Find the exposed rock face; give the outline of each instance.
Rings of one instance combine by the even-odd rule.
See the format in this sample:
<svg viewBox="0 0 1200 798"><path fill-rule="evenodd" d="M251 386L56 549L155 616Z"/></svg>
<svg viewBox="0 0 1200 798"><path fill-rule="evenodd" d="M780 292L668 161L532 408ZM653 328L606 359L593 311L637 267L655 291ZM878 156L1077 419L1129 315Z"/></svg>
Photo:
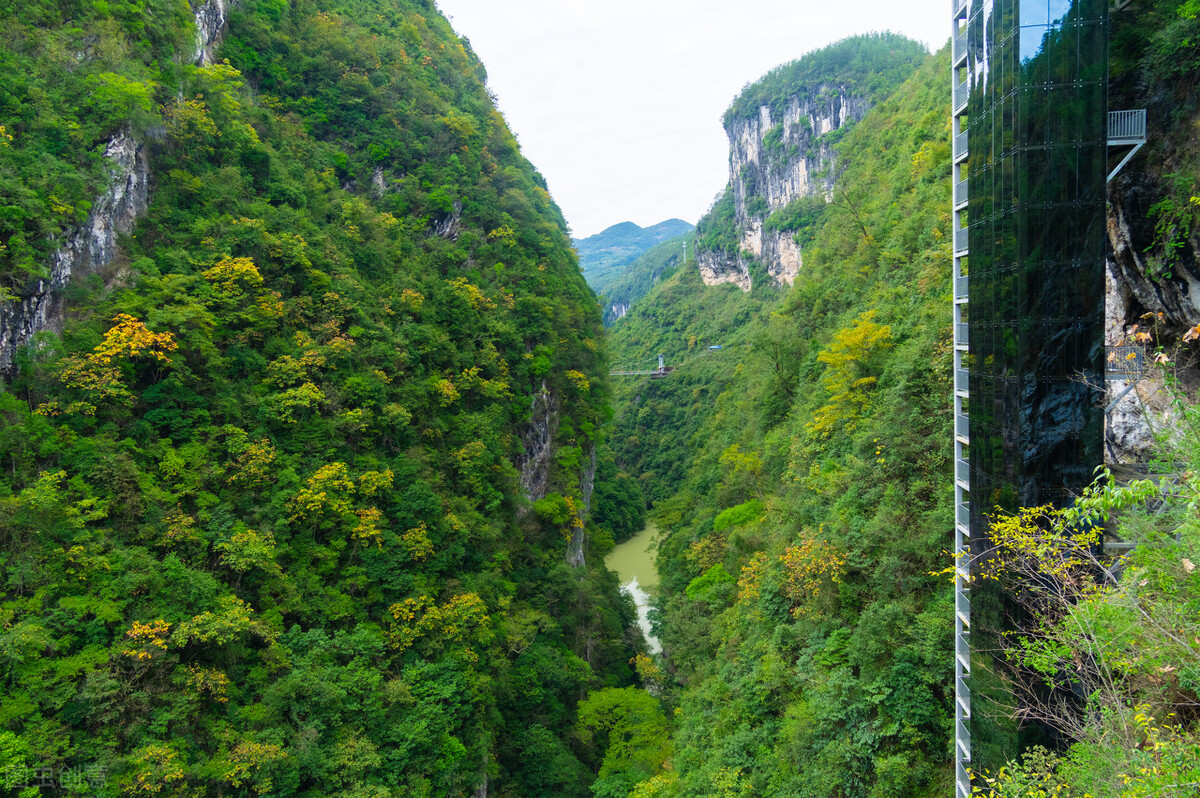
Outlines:
<svg viewBox="0 0 1200 798"><path fill-rule="evenodd" d="M0 306L0 373L11 377L15 368L14 358L18 348L29 343L35 333L43 331L61 332L63 321L63 290L71 280L97 273L112 262L115 256L118 235L131 233L136 220L147 210L149 173L145 149L126 132L120 132L108 144L104 153L109 165L110 187L95 201L85 225L70 234L65 242L52 256L48 278L36 280L21 292L19 301Z"/></svg>
<svg viewBox="0 0 1200 798"><path fill-rule="evenodd" d="M52 255L48 278L36 280L20 292L18 301L0 306L0 376L11 377L15 370L16 349L29 343L35 333L46 331L61 333L64 309L62 291L71 280L97 273L114 261L118 235L130 233L139 217L146 212L148 205L149 168L144 146L123 130L108 143L105 154L109 167L110 187L97 198L83 227L68 234L65 243ZM196 36L195 64L202 65L213 64L213 52L226 31L231 3L226 0L205 0L194 8Z"/></svg>
<svg viewBox="0 0 1200 798"><path fill-rule="evenodd" d="M1148 192L1139 179L1146 180L1145 173L1130 171L1129 180L1119 182L1109 193L1108 235L1111 248L1111 269L1142 312L1163 313L1168 326L1184 328L1193 326L1200 318L1200 240L1194 232L1179 252L1179 260L1171 270L1171 277L1151 278L1153 270L1144 253L1153 240L1153 222L1148 219Z"/></svg>
<svg viewBox="0 0 1200 798"><path fill-rule="evenodd" d="M557 397L550 393L543 381L540 391L533 396L530 419L522 435L523 451L517 463L521 488L531 503L546 497L553 447L553 443L559 420L559 405Z"/></svg>
<svg viewBox="0 0 1200 798"><path fill-rule="evenodd" d="M611 305L611 315L614 320L622 318L627 314L629 308L628 304L622 303L615 303Z"/></svg>
<svg viewBox="0 0 1200 798"><path fill-rule="evenodd" d="M728 283L735 284L744 291L750 291L752 283L747 262L739 255L734 256L723 252L701 251L696 252L696 262L703 282L708 285L718 285Z"/></svg>
<svg viewBox="0 0 1200 798"><path fill-rule="evenodd" d="M559 400L543 383L540 391L533 396L530 420L521 435L523 450L517 462L521 487L530 503L546 498L554 449L554 441L559 421ZM595 445L589 447L588 458L580 475L580 504L577 514L570 523L570 540L567 547L566 561L574 567L582 567L584 563L585 524L589 514L597 463Z"/></svg>
<svg viewBox="0 0 1200 798"><path fill-rule="evenodd" d="M432 231L436 235L449 240L456 240L461 226L462 211L463 207L460 202L455 201L451 212L444 215L435 220L432 227Z"/></svg>
<svg viewBox="0 0 1200 798"><path fill-rule="evenodd" d="M1105 434L1105 460L1111 464L1143 462L1154 453L1155 445L1154 431L1165 431L1171 422L1171 407L1162 380L1151 374L1139 379L1106 379L1106 406L1120 398L1106 417ZM1105 347L1116 346L1125 342L1126 332L1140 314L1130 309L1136 307L1128 284L1119 279L1115 272L1115 263L1110 258L1106 271L1106 310Z"/></svg>
<svg viewBox="0 0 1200 798"><path fill-rule="evenodd" d="M205 0L194 8L196 27L196 53L193 60L197 65L204 66L213 64L213 53L224 33L228 24L228 12L231 4L223 0Z"/></svg>
<svg viewBox="0 0 1200 798"><path fill-rule="evenodd" d="M871 107L868 99L852 95L846 86L824 84L814 91L791 97L782 111L773 112L769 106L760 106L758 116L733 120L725 127L730 143L730 187L733 193L736 226L740 234L740 249L751 253L765 265L767 273L777 282L791 284L802 265L802 252L791 231L765 230L763 223L772 212L802 197L829 195L835 182L834 153L827 134L863 117ZM710 285L731 282L748 291L752 281L743 257L701 251L696 254L703 281Z"/></svg>
<svg viewBox="0 0 1200 798"><path fill-rule="evenodd" d="M1146 254L1154 239L1153 220L1149 218L1149 206L1165 193L1146 169L1147 161L1135 161L1109 186L1107 287L1106 306L1106 346L1122 343L1132 326L1139 323L1144 331L1152 327L1141 319L1145 313L1161 314L1157 327L1169 338L1178 338L1178 334L1200 322L1200 241L1194 233L1179 251L1179 258L1171 269L1171 277L1159 276ZM1178 424L1161 374L1150 364L1143 378L1135 382L1132 390L1125 394L1129 380L1107 380L1107 404L1125 393L1106 418L1106 459L1113 463L1143 462L1156 451L1155 434L1169 435ZM1187 390L1198 378L1194 364L1178 363L1176 375Z"/></svg>
<svg viewBox="0 0 1200 798"><path fill-rule="evenodd" d="M581 474L580 485L580 493L583 506L582 516L586 519L590 514L590 504L594 488L595 476L597 465L597 455L595 443L591 442L588 447L589 451L588 461Z"/></svg>
<svg viewBox="0 0 1200 798"><path fill-rule="evenodd" d="M567 553L567 562L573 567L582 567L585 563L584 554L585 532L585 524L590 512L590 503L594 487L594 481L597 463L595 446L593 442L589 447L589 457L581 474L580 485L581 511L572 524L571 537Z"/></svg>

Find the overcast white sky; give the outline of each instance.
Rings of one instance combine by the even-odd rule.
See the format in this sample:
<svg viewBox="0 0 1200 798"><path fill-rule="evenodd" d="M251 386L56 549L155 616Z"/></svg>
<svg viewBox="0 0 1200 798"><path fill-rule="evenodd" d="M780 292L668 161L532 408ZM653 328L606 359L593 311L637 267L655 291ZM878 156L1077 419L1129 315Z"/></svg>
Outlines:
<svg viewBox="0 0 1200 798"><path fill-rule="evenodd" d="M774 67L851 34L889 30L910 36L935 51L949 38L949 3L942 0L616 0L437 0L437 5L485 63L493 92L526 157L543 173L576 238L586 237L627 219L645 227L675 216L695 224L728 179L728 143L719 119L741 87Z"/></svg>

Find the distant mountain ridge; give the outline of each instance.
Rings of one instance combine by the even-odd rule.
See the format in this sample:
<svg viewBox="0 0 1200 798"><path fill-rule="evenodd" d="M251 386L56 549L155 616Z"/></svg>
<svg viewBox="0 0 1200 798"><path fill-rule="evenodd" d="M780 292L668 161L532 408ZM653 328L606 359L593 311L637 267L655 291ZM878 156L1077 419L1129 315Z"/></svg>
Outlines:
<svg viewBox="0 0 1200 798"><path fill-rule="evenodd" d="M571 239L578 253L581 268L588 283L597 294L602 293L621 272L623 267L631 263L648 250L658 244L692 230L695 226L675 217L644 228L628 220L611 226L600 233L581 239Z"/></svg>
<svg viewBox="0 0 1200 798"><path fill-rule="evenodd" d="M614 268L606 277L602 294L602 314L604 326L609 327L628 312L631 306L662 280L669 278L685 260L685 242L688 249L694 249L692 243L693 233L687 232L651 247L631 262L619 268Z"/></svg>

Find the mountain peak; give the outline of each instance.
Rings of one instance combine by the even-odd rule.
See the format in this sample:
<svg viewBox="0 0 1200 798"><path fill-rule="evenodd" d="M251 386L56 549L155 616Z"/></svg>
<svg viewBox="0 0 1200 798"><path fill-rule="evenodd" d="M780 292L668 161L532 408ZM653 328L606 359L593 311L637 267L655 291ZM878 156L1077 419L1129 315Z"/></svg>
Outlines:
<svg viewBox="0 0 1200 798"><path fill-rule="evenodd" d="M585 277L596 291L602 290L595 278L612 273L631 263L648 250L658 244L692 230L694 225L676 218L672 218L644 228L630 221L622 222L611 226L600 233L581 239L573 239Z"/></svg>

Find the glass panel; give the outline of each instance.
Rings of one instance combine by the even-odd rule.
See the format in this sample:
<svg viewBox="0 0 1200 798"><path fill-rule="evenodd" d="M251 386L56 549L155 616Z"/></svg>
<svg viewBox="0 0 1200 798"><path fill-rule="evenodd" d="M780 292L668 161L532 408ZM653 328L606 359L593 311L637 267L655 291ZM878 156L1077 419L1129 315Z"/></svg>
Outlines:
<svg viewBox="0 0 1200 798"><path fill-rule="evenodd" d="M1096 352L1102 351L1103 301L1105 85L1107 69L1105 0L998 0L985 21L980 18L969 53L988 85L970 116L971 229L971 393L972 482L984 503L1035 499L1082 487L1102 455L1102 416L1092 405L1091 388L1072 381L1075 374L1095 369ZM972 525L977 533L978 512L972 508Z"/></svg>
<svg viewBox="0 0 1200 798"><path fill-rule="evenodd" d="M1048 159L1046 150L1038 148L1025 151L1019 161L1019 178L1023 180L1024 185L1019 192L1019 200L1024 206L1045 204L1047 195Z"/></svg>
<svg viewBox="0 0 1200 798"><path fill-rule="evenodd" d="M1022 27L1019 34L1020 58L1023 64L1038 56L1042 50L1043 40L1047 31L1045 25L1035 27Z"/></svg>
<svg viewBox="0 0 1200 798"><path fill-rule="evenodd" d="M1057 268L1070 263L1075 255L1075 227L1074 223L1075 209L1074 205L1056 206L1050 209L1047 216L1047 227L1055 232L1047 249L1048 262ZM1049 312L1055 315L1062 313L1059 305L1055 304Z"/></svg>
<svg viewBox="0 0 1200 798"><path fill-rule="evenodd" d="M1049 10L1047 0L1020 0L1019 25L1023 27L1045 25L1050 21Z"/></svg>
<svg viewBox="0 0 1200 798"><path fill-rule="evenodd" d="M994 15L997 22L997 28L1003 36L1014 27L1014 21L1016 14L1016 5L1019 0L996 0L994 7Z"/></svg>
<svg viewBox="0 0 1200 798"><path fill-rule="evenodd" d="M1049 56L1048 69L1049 67L1048 82L1052 84L1059 84L1070 83L1073 79L1076 57L1077 28L1073 27L1051 29L1046 41L1046 51Z"/></svg>
<svg viewBox="0 0 1200 798"><path fill-rule="evenodd" d="M1078 75L1080 80L1090 82L1106 82L1108 69L1107 58L1107 26L1099 22L1088 22L1078 27L1080 61Z"/></svg>
<svg viewBox="0 0 1200 798"><path fill-rule="evenodd" d="M1049 0L1048 7L1047 21L1052 23L1057 21L1061 21L1067 14L1068 10L1072 4L1070 0Z"/></svg>

